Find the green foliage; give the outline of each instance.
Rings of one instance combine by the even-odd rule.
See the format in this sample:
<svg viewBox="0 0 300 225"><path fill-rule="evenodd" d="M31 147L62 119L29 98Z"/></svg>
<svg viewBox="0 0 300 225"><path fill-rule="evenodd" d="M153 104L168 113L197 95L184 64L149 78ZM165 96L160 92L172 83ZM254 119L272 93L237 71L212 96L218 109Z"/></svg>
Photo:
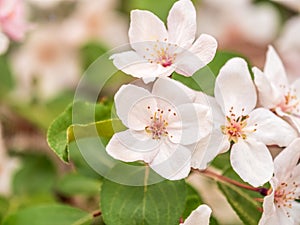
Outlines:
<svg viewBox="0 0 300 225"><path fill-rule="evenodd" d="M2 220L3 219L5 214L9 207L9 203L7 199L1 196L0 197L0 225Z"/></svg>
<svg viewBox="0 0 300 225"><path fill-rule="evenodd" d="M161 20L166 21L168 13L172 6L177 0L163 0L165 1L157 0L142 0L144 1L138 0L126 0L125 3L126 4L125 7L128 13L129 13L129 11L136 9L148 10L152 12L158 16Z"/></svg>
<svg viewBox="0 0 300 225"><path fill-rule="evenodd" d="M95 42L91 42L82 47L80 56L81 55L83 63L83 68L86 69L99 57L107 52L108 49L100 44Z"/></svg>
<svg viewBox="0 0 300 225"><path fill-rule="evenodd" d="M0 80L1 78L0 87L0 97L1 97L11 90L13 89L14 85L14 81L8 64L7 59L3 56L0 55Z"/></svg>
<svg viewBox="0 0 300 225"><path fill-rule="evenodd" d="M191 213L194 210L200 205L203 203L199 195L195 189L192 186L188 185L187 184L186 190L187 188L187 193L185 209L183 214L183 218L186 219Z"/></svg>
<svg viewBox="0 0 300 225"><path fill-rule="evenodd" d="M101 207L103 214L103 219L107 225L121 225L146 224L150 225L154 224L175 225L179 225L179 220L184 210L186 198L186 185L184 181L164 181L155 184L143 186L129 186L118 184L108 180L104 180L101 191ZM144 183L147 184L147 178Z"/></svg>
<svg viewBox="0 0 300 225"><path fill-rule="evenodd" d="M86 129L95 134L108 136L111 135L112 129L113 120L109 120L98 122L95 126L95 121L103 120L110 118L110 114L111 106L100 103L99 104L95 104L80 102L76 102L71 105L69 105L65 111L53 121L48 130L47 136L47 140L49 145L54 151L63 161L67 162L69 161L68 154L68 144L74 140L74 130L77 130L81 135L85 136L87 135L84 129ZM84 124L90 124L88 125L80 125L72 126L74 118L73 116L76 116L76 120ZM73 109L76 108L76 114L73 115ZM77 135L77 131L75 134L76 138L80 138ZM97 130L96 132L95 127Z"/></svg>
<svg viewBox="0 0 300 225"><path fill-rule="evenodd" d="M36 206L28 208L21 210L16 213L9 216L4 220L3 225L90 225L92 218L92 216L85 212L79 209L70 207L71 206L60 205L50 205Z"/></svg>
<svg viewBox="0 0 300 225"><path fill-rule="evenodd" d="M39 101L35 102L27 103L16 101L17 102L10 101L9 103L12 108L20 115L25 118L33 124L44 130L46 130L54 119L65 109L65 106L72 102L73 98L73 94L70 90L60 94L54 98L46 102L41 102Z"/></svg>
<svg viewBox="0 0 300 225"><path fill-rule="evenodd" d="M22 166L19 171L15 174L13 181L13 193L18 196L22 195L31 196L41 194L46 194L51 193L53 187L55 182L56 176L56 169L52 162L51 162L47 156L41 155L28 154L22 156Z"/></svg>
<svg viewBox="0 0 300 225"><path fill-rule="evenodd" d="M73 174L67 174L62 178L59 180L56 186L56 191L57 191L62 194L68 196L77 195L81 195L90 196L97 195L97 193L99 193L101 182L97 179L90 178L76 173L71 173Z"/></svg>
<svg viewBox="0 0 300 225"><path fill-rule="evenodd" d="M245 225L257 225L259 220L261 216L261 212L258 210L261 208L261 204L256 201L255 198L261 198L262 196L256 193L243 189L242 189L231 184L225 183L218 183L219 188L226 197L231 206ZM238 181L243 184L243 182L233 170L234 169L230 168L229 169L225 171L224 176L226 176Z"/></svg>
<svg viewBox="0 0 300 225"><path fill-rule="evenodd" d="M230 167L230 151L225 152L227 153L223 153L219 155L211 162L211 166L212 166L223 171L224 171Z"/></svg>

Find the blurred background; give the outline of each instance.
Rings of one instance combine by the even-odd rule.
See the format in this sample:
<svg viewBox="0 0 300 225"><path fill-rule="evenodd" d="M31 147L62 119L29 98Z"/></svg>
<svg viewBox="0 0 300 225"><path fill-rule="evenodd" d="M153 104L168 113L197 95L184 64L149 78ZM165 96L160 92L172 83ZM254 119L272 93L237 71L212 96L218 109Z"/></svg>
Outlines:
<svg viewBox="0 0 300 225"><path fill-rule="evenodd" d="M71 153L71 164L63 164L49 148L46 141L47 128L51 123L72 101L76 87L85 70L99 57L105 52L128 43L129 12L133 9L146 9L153 12L166 22L168 11L176 0L24 0L0 0L0 43L4 43L0 49L0 214L0 224L4 216L24 207L44 203L61 202L87 210L98 209L99 176L84 161L78 152ZM251 65L263 68L267 46L273 44L283 61L291 81L300 77L300 71L298 67L300 60L300 0L255 0L193 0L197 13L198 34L207 33L215 37L219 44L218 50L246 57ZM203 200L212 206L216 217L223 224L241 224L223 196L213 193L217 189L212 181L194 174L188 180L203 195ZM99 97L99 101L110 102L119 86L132 80L130 76L119 72L118 77L109 82ZM100 76L106 71L98 71Z"/></svg>

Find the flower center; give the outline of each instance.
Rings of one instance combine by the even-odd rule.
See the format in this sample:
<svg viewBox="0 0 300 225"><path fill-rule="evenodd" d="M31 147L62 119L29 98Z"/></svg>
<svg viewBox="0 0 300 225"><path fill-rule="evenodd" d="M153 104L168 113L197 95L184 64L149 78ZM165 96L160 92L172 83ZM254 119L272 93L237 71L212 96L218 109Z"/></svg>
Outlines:
<svg viewBox="0 0 300 225"><path fill-rule="evenodd" d="M287 89L285 96L284 95L284 99L279 105L279 106L283 112L290 114L292 114L296 116L300 116L300 112L298 107L300 106L300 102L296 94L296 90L294 89L289 89L288 91ZM281 87L285 89L285 86L281 86Z"/></svg>
<svg viewBox="0 0 300 225"><path fill-rule="evenodd" d="M292 204L298 197L298 200L300 196L297 196L296 194L296 190L299 186L300 185L295 182L289 184L284 182L282 182L277 188L275 191L274 198L274 202L278 209L279 208L286 208L290 209L292 208ZM288 217L290 217L290 216L289 212L286 212Z"/></svg>
<svg viewBox="0 0 300 225"><path fill-rule="evenodd" d="M152 115L150 118L149 126L148 124L145 128L146 133L147 133L151 135L153 140L159 140L163 137L165 136L169 136L169 134L167 130L168 123L166 119L167 115L169 115L169 113L173 113L173 116L177 116L175 112L174 112L170 109L166 110L168 111L168 114L164 115L164 111L158 108ZM149 105L146 109L151 110L150 106ZM171 138L174 136L170 135Z"/></svg>
<svg viewBox="0 0 300 225"><path fill-rule="evenodd" d="M256 127L252 130L250 130L246 129L247 123L247 119L250 117L247 115L243 115L243 114L237 117L233 112L233 107L232 107L229 112L229 116L226 116L226 121L227 121L226 125L221 126L222 133L228 136L228 140L231 142L232 141L235 143L237 143L239 138L245 139L247 138L247 134L246 133L250 132L254 132L256 131ZM244 110L245 109L242 109L242 113ZM254 125L257 126L257 124Z"/></svg>
<svg viewBox="0 0 300 225"><path fill-rule="evenodd" d="M151 49L147 48L146 49L147 53L148 51L147 57L145 54L144 58L148 60L148 62L152 63L156 63L159 64L164 67L168 67L172 65L173 64L175 60L177 55L174 51L177 47L177 45L173 45L169 43L164 42L160 43L161 42L157 41L156 42L152 47ZM164 41L167 41L167 39L164 39Z"/></svg>

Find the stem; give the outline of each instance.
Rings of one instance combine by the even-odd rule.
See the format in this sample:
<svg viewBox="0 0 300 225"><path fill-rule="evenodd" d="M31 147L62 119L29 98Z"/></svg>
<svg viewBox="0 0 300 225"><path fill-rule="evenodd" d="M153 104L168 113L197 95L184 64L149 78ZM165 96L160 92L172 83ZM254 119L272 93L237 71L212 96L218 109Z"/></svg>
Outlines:
<svg viewBox="0 0 300 225"><path fill-rule="evenodd" d="M204 170L198 170L196 169L195 171L206 176L222 182L231 184L241 188L246 189L248 190L257 192L265 196L267 195L267 193L268 189L260 187L256 188L249 185L244 184L227 177L224 176L220 174L216 173L213 171L208 169Z"/></svg>

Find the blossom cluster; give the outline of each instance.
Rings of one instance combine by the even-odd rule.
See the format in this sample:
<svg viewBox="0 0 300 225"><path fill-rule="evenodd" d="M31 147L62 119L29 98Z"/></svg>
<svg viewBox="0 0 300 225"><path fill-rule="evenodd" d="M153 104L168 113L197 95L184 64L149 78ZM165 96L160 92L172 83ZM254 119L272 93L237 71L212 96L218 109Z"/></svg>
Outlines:
<svg viewBox="0 0 300 225"><path fill-rule="evenodd" d="M171 78L174 71L184 76L190 77L198 70L208 64L214 57L217 47L217 40L208 34L201 34L195 41L196 27L196 12L191 0L179 0L172 6L167 19L167 29L161 20L151 12L142 10L132 10L129 32L129 39L132 50L112 55L111 58L116 67L126 73L143 80L145 84L139 86L132 84L123 85L115 95L116 113L128 130L114 134L106 148L107 152L114 158L127 162L142 160L161 176L171 180L176 180L186 178L192 169L205 170L210 162L219 154L230 151L230 163L235 172L246 182L255 187L261 186L270 181L271 187L264 201L264 212L259 224L299 224L299 206L300 190L300 168L298 164L300 156L299 140L300 126L300 80L289 84L282 62L272 46L268 49L264 71L253 66L254 81L245 59L237 57L228 60L220 70L215 82L214 97L192 89ZM287 147L273 160L268 146ZM209 217L208 209L202 209L206 219ZM190 217L184 224L195 224Z"/></svg>

